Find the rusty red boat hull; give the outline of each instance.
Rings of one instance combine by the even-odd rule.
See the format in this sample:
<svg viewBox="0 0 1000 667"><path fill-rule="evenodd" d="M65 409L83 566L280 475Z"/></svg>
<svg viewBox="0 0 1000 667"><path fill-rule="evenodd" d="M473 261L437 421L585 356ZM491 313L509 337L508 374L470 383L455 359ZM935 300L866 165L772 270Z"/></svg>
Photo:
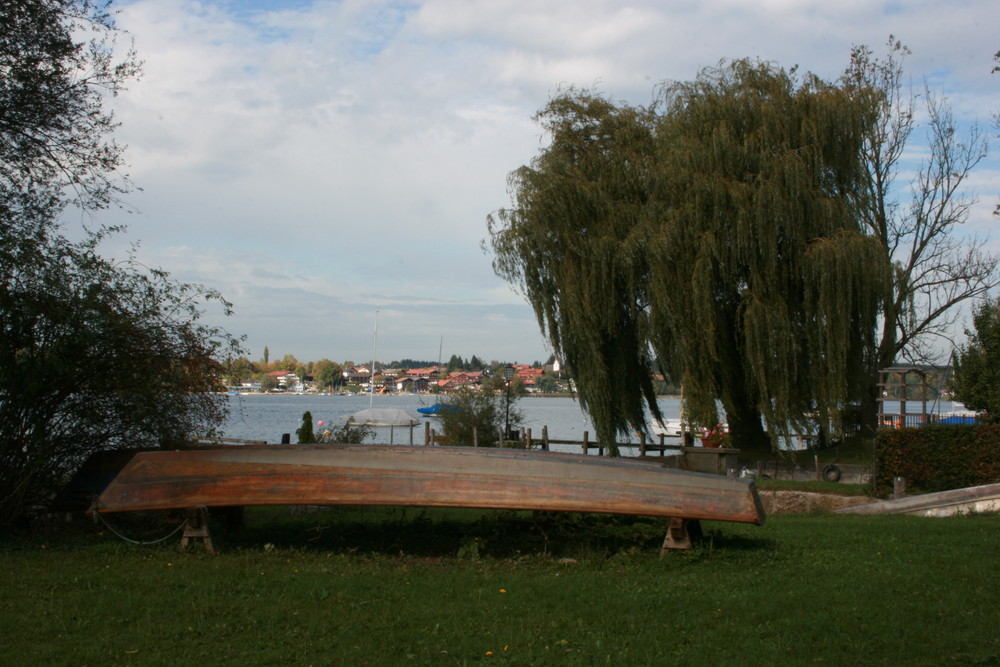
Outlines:
<svg viewBox="0 0 1000 667"><path fill-rule="evenodd" d="M285 445L281 446L250 446L137 453L98 498L94 509L101 513L177 508L252 505L398 505L612 513L728 521L763 524L765 516L753 481L668 469L641 462L579 455L503 449L364 445Z"/></svg>

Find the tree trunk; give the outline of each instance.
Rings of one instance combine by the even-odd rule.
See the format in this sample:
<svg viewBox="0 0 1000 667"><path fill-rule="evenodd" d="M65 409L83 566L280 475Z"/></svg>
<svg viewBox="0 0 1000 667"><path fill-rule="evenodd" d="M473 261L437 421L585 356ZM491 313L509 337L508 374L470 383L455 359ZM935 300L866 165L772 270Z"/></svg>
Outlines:
<svg viewBox="0 0 1000 667"><path fill-rule="evenodd" d="M757 409L747 405L726 408L728 425L732 438L733 446L737 448L744 447L753 447L757 448L765 446L769 440L768 436L763 427L761 414Z"/></svg>

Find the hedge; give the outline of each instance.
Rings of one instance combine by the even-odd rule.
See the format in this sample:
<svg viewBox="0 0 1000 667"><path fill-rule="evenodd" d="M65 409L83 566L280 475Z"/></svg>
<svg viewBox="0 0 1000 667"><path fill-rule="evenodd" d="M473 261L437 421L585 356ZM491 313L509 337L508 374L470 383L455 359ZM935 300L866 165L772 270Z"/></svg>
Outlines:
<svg viewBox="0 0 1000 667"><path fill-rule="evenodd" d="M963 425L929 426L918 428L879 430L876 439L876 484L879 489L891 488L893 477L899 476L906 479L908 489L919 492L933 492L1000 482L1000 424L985 425Z"/></svg>

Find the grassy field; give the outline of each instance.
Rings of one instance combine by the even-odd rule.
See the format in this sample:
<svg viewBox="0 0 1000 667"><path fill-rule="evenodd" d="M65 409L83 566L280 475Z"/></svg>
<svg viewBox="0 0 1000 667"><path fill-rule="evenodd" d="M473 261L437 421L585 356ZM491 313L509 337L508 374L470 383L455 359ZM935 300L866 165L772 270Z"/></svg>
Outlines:
<svg viewBox="0 0 1000 667"><path fill-rule="evenodd" d="M827 515L775 516L763 527L710 523L696 549L657 557L664 526L659 520L590 516L376 508L338 508L294 516L286 507L250 511L246 535L227 539L216 530L217 556L206 555L200 544L179 555L176 538L154 548L127 544L96 528L48 539L8 539L0 544L0 633L7 665L491 665L761 665L770 664L885 665L1000 664L1000 535L997 516L934 519Z"/></svg>

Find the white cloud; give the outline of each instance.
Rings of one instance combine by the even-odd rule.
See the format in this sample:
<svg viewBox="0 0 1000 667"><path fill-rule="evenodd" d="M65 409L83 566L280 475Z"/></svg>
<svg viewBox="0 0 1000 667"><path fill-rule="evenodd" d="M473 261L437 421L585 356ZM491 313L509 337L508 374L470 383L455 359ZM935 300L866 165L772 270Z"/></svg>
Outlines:
<svg viewBox="0 0 1000 667"><path fill-rule="evenodd" d="M132 221L132 236L143 239L142 257L181 278L217 287L235 303L237 315L227 326L247 333L254 355L266 346L303 359L365 357L376 307L400 333L398 357L428 356L444 334L457 354L525 361L547 356L532 311L493 271L479 247L488 213L507 204L506 175L535 156L543 138L529 119L561 85L595 86L617 100L648 104L658 82L688 78L723 58L754 56L835 78L845 65L852 45L866 42L878 51L892 32L914 49L906 70L919 82L925 77L947 94L961 119L1000 108L1000 78L989 74L996 48L989 1L890 3L771 0L751 5L733 0L699 2L587 0L573 3L517 0L404 2L377 0L254 3L171 0L139 0L122 3L119 24L131 32L146 64L144 77L116 102L134 178L144 191L129 198L144 214ZM977 182L981 194L995 185Z"/></svg>

